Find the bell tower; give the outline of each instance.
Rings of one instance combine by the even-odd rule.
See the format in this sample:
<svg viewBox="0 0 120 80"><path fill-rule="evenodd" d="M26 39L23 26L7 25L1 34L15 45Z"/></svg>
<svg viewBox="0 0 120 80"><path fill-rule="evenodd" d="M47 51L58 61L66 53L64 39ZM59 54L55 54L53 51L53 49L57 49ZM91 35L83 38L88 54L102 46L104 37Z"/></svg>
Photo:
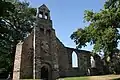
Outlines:
<svg viewBox="0 0 120 80"><path fill-rule="evenodd" d="M47 30L52 30L52 21L50 17L50 11L44 3L43 5L38 8L37 19L37 26L38 24L40 29L41 27L43 29L44 27L44 31Z"/></svg>
<svg viewBox="0 0 120 80"><path fill-rule="evenodd" d="M44 3L43 5L38 8L37 19L37 24L35 30L35 75L36 79L42 79L46 78L48 80L54 80L59 77L59 72L58 57L57 51L56 46L57 48L56 36L55 31L52 27L52 21L50 17L50 11L46 6ZM46 75L48 76L43 76Z"/></svg>
<svg viewBox="0 0 120 80"><path fill-rule="evenodd" d="M45 20L50 20L50 11L46 6L44 3L43 5L38 8L38 13L37 17L40 18L47 19Z"/></svg>

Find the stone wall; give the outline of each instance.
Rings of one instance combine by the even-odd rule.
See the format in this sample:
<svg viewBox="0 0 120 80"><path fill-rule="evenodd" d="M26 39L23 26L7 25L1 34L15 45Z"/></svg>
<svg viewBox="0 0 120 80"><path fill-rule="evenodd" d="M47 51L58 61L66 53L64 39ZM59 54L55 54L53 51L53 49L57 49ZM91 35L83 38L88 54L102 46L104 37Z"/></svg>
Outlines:
<svg viewBox="0 0 120 80"><path fill-rule="evenodd" d="M63 43L57 38L56 37L57 41L57 47L58 57L59 67L59 71L60 77L67 77L74 76L87 75L87 71L90 67L91 66L90 63L90 56L91 56L89 51L79 50L73 48L65 47ZM77 68L73 68L72 65L72 55L73 51L75 51L78 57L78 67Z"/></svg>
<svg viewBox="0 0 120 80"><path fill-rule="evenodd" d="M68 57L67 50L60 40L57 38L56 37L57 43L57 49L58 59L59 67L59 71L60 77L64 77L68 75L66 74L68 71L69 66L69 62Z"/></svg>
<svg viewBox="0 0 120 80"><path fill-rule="evenodd" d="M40 79L41 77L41 68L45 66L42 65L48 65L47 69L48 67L49 69L49 75L53 75L52 76L48 78L51 79L55 79L59 77L58 62L57 46L55 31L56 30L52 29L51 25L50 27L51 22L48 23L50 24L41 23L37 23L40 24L36 27L35 36L36 36L35 39L35 48L36 46L35 51L35 71L36 79ZM37 20L40 21L41 21L41 19Z"/></svg>
<svg viewBox="0 0 120 80"><path fill-rule="evenodd" d="M21 62L20 76L21 79L32 79L33 77L33 33L27 37L24 41L22 49Z"/></svg>
<svg viewBox="0 0 120 80"><path fill-rule="evenodd" d="M96 67L95 68L96 72L95 70L94 74L91 75L100 75L104 73L103 68L104 64L101 58L98 54L95 54L93 57L95 61L95 65Z"/></svg>
<svg viewBox="0 0 120 80"><path fill-rule="evenodd" d="M22 50L22 46L23 42L19 42L16 46L15 59L14 63L13 76L13 80L19 80L20 78L20 71L21 65L20 67L21 63L21 58Z"/></svg>
<svg viewBox="0 0 120 80"><path fill-rule="evenodd" d="M91 68L90 67L90 52L89 51L79 50L72 48L70 48L66 47L67 51L68 59L69 63L68 61L69 65L69 69L67 73L66 72L67 76L74 76L87 75L87 69ZM74 68L72 66L72 55L73 51L77 54L78 60L78 67Z"/></svg>

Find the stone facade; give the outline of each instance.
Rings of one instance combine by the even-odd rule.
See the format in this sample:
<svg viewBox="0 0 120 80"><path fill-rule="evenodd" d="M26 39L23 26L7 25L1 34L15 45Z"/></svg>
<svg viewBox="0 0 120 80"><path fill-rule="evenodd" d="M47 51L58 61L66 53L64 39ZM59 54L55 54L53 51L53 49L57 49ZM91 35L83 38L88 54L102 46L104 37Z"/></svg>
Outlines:
<svg viewBox="0 0 120 80"><path fill-rule="evenodd" d="M14 64L13 76L13 80L19 80L20 78L20 70L21 66L20 68L21 62L21 58L22 48L22 44L24 43L20 42L17 44L16 51L16 52Z"/></svg>
<svg viewBox="0 0 120 80"><path fill-rule="evenodd" d="M104 64L101 58L98 54L95 54L93 57L95 61L95 66L90 68L91 72L91 75L103 75L104 73Z"/></svg>
<svg viewBox="0 0 120 80"><path fill-rule="evenodd" d="M17 58L19 55L17 55L17 54L21 54L20 64L19 65L20 69L19 71L19 75L17 74L13 74L13 77L16 76L21 79L41 79L45 78L48 80L54 80L61 77L76 76L87 75L87 71L90 67L90 56L91 56L89 51L79 50L67 47L65 47L63 43L56 37L55 31L52 26L52 21L50 18L50 11L43 3L43 5L39 7L37 17L37 22L36 20L37 25L35 26L35 30L27 37L23 43L21 49L23 50L20 52L16 52L16 54ZM73 51L77 54L78 60L78 67L74 68L72 66L72 55ZM15 73L15 71L17 63L15 63L14 66L14 72L12 73ZM13 78L13 80L18 80L14 78Z"/></svg>

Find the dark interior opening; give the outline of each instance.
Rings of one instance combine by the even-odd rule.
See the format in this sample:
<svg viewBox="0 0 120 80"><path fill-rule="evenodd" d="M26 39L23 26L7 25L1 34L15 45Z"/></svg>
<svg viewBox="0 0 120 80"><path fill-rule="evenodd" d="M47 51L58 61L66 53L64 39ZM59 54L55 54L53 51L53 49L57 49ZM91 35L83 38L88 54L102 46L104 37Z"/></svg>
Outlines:
<svg viewBox="0 0 120 80"><path fill-rule="evenodd" d="M43 35L44 33L44 28L40 28L40 31Z"/></svg>
<svg viewBox="0 0 120 80"><path fill-rule="evenodd" d="M46 31L48 37L49 36L50 36L51 31L49 30Z"/></svg>
<svg viewBox="0 0 120 80"><path fill-rule="evenodd" d="M41 68L41 79L46 80L48 80L48 68L46 68L45 66Z"/></svg>

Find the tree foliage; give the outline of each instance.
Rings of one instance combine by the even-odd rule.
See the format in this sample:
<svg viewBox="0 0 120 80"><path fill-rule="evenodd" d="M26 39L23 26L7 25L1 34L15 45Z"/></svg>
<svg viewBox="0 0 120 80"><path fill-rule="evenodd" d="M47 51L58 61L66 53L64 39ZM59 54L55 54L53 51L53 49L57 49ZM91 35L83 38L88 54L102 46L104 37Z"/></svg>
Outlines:
<svg viewBox="0 0 120 80"><path fill-rule="evenodd" d="M0 18L0 63L2 63L4 64L0 65L0 74L4 72L8 72L12 71L13 64L14 60L15 51L16 47L16 45L19 41L20 40L24 40L27 36L32 30L33 28L34 23L35 24L36 8L34 8L30 7L29 3L24 1L24 2L17 1L13 3L14 2L8 2L1 0L0 3L0 11L1 9Z"/></svg>
<svg viewBox="0 0 120 80"><path fill-rule="evenodd" d="M100 12L95 12L88 10L85 11L85 13L84 18L86 22L89 22L89 25L83 29L81 29L81 28L74 32L73 33L71 36L71 39L73 39L79 49L80 48L83 46L86 46L86 43L91 43L91 45L94 45L93 50L94 54L95 53L103 51L104 53L105 58L107 59L109 56L111 61L112 59L113 54L119 49L117 49L120 38L119 27L120 29L120 1L118 0L107 0L104 5L104 8L99 11Z"/></svg>

